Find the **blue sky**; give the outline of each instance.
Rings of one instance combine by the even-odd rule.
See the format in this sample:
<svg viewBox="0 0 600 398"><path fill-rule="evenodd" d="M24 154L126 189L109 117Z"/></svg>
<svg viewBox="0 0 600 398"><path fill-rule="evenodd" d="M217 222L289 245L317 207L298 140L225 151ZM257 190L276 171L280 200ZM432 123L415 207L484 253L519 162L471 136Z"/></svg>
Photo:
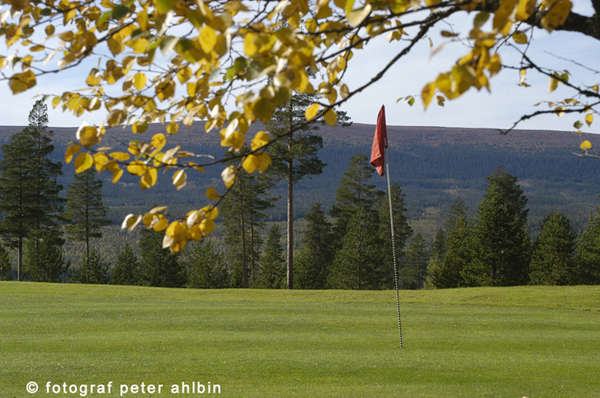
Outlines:
<svg viewBox="0 0 600 398"><path fill-rule="evenodd" d="M519 76L517 71L505 70L491 80L492 94L484 90L478 92L473 89L457 100L447 102L444 108L433 105L425 112L418 101L413 107L395 101L399 97L419 94L424 84L436 77L438 73L448 70L459 56L466 53L466 49L457 43L446 46L437 56L431 57L428 41L423 41L412 53L390 69L381 80L350 100L342 109L348 112L354 122L374 124L379 107L386 105L388 125L408 125L507 128L524 113L528 113L538 109L532 105L541 100L558 100L574 94L561 86L553 94L548 94L548 78L528 75L529 88L518 87ZM595 74L573 64L559 60L546 52L552 52L593 67L600 65L600 54L597 41L578 34L561 32L550 35L538 29L535 35L535 44L529 51L540 63L571 71L573 81L589 85L600 83L600 74ZM69 70L56 75L41 77L34 89L13 97L4 81L0 86L0 95L5 99L4 106L0 108L0 125L23 125L27 123L27 116L36 95L60 93L64 90L82 88L89 67ZM401 44L379 40L369 44L364 51L356 53L345 80L351 89L371 78L398 50ZM560 118L553 116L539 117L521 124L519 128L540 129L571 130L576 117L567 115ZM51 126L79 126L83 120L93 123L101 122L104 114L85 115L79 119L68 113L50 109L49 116ZM456 31L467 33L471 25L471 17L452 20ZM575 0L575 10L585 14L591 14L588 0ZM517 61L516 55L506 51L502 61ZM437 47L443 40L436 32L430 36ZM0 48L0 53L6 53L5 48ZM595 131L594 127L585 131Z"/></svg>

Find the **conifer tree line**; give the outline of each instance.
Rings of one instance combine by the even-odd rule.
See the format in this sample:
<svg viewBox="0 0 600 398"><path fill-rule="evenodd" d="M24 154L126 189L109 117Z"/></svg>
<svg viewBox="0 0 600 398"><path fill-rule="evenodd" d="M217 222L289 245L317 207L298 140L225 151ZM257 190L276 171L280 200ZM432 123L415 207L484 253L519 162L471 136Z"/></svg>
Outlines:
<svg viewBox="0 0 600 398"><path fill-rule="evenodd" d="M488 177L486 193L473 218L460 198L454 203L442 228L438 230L432 242L412 230L407 219L404 193L398 183L391 186L396 243L392 245L387 194L377 189L375 172L364 153L353 156L340 182L333 207L325 210L317 201L304 216L304 230L299 243L294 240L293 187L302 178L317 174L326 166L317 156L322 144L320 136L312 134L318 125L289 137L268 149L274 165L263 174L241 174L220 205L222 241L208 239L189 246L183 253L174 253L162 248L162 234L143 227L136 248L125 243L112 265L93 244L109 222L102 198L102 183L92 169L77 175L65 190L58 182L63 164L51 160L49 156L54 149L48 124L46 104L38 100L31 111L28 126L3 145L0 166L0 279L202 288L390 289L394 287L392 246L397 249L400 289L411 289L480 286L600 284L600 211L592 215L584 231L579 236L566 216L556 211L545 216L539 235L532 240L527 227L527 200L515 177L500 168ZM290 121L301 116L310 99L299 96L277 112L270 127L274 134L285 135ZM268 212L279 198L271 193L277 183L287 184L288 219L285 226L266 222ZM86 249L71 264L65 260L63 246L66 241L81 242ZM11 250L17 267L11 264ZM342 112L339 119L349 121Z"/></svg>

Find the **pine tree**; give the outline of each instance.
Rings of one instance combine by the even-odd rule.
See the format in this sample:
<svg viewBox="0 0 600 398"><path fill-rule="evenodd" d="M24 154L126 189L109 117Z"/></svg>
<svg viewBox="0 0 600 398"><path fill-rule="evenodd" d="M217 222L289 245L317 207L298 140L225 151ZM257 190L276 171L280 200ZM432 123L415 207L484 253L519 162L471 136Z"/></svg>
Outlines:
<svg viewBox="0 0 600 398"><path fill-rule="evenodd" d="M25 238L30 231L35 218L32 209L33 187L31 183L32 178L31 155L34 149L33 143L23 131L12 136L8 144L2 146L3 157L0 163L0 212L2 216L0 223L0 232L7 241L10 247L17 249L17 280L23 280L23 243Z"/></svg>
<svg viewBox="0 0 600 398"><path fill-rule="evenodd" d="M85 258L89 257L90 253L90 238L100 238L102 235L101 227L110 224L110 220L106 218L107 211L102 201L102 181L96 178L97 173L93 169L89 169L81 173L75 175L74 180L69 186L67 190L67 197L66 210L64 216L67 222L66 229L67 235L70 240L85 242Z"/></svg>
<svg viewBox="0 0 600 398"><path fill-rule="evenodd" d="M106 284L109 280L109 265L94 248L92 249L89 256L85 260L77 272L75 273L74 278L81 283L92 284Z"/></svg>
<svg viewBox="0 0 600 398"><path fill-rule="evenodd" d="M407 249L405 258L403 263L399 270L399 287L402 289L420 289L424 286L426 275L426 269L429 257L427 247L427 243L421 234L417 233L410 241Z"/></svg>
<svg viewBox="0 0 600 398"><path fill-rule="evenodd" d="M187 276L184 267L178 262L178 254L171 253L169 249L162 249L163 234L142 227L139 244L141 253L140 270L140 279L143 285L167 287L184 287L187 281Z"/></svg>
<svg viewBox="0 0 600 398"><path fill-rule="evenodd" d="M472 238L472 231L467 218L464 202L459 198L452 206L446 223L447 237L445 241L445 255L440 265L432 275L432 281L435 287L440 288L455 288L463 285L463 271L471 263L473 255L471 244Z"/></svg>
<svg viewBox="0 0 600 398"><path fill-rule="evenodd" d="M10 258L8 253L2 244L0 244L0 280L10 280L11 278L11 267Z"/></svg>
<svg viewBox="0 0 600 398"><path fill-rule="evenodd" d="M30 233L24 244L24 251L23 256L25 265L24 270L29 279L33 281L54 282L61 282L63 276L69 268L69 264L64 259L62 247L63 242L59 235L58 238L53 230L47 231L42 230Z"/></svg>
<svg viewBox="0 0 600 398"><path fill-rule="evenodd" d="M574 267L574 259L577 235L572 228L568 218L559 212L551 212L544 218L540 234L534 243L530 266L530 284L555 285L565 285L575 282Z"/></svg>
<svg viewBox="0 0 600 398"><path fill-rule="evenodd" d="M272 206L276 198L269 195L272 185L272 180L241 173L223 201L220 209L223 216L225 232L224 240L227 247L227 263L232 267L231 282L233 287L243 287L256 286L258 278L259 249L262 243L262 233L266 216L265 211Z"/></svg>
<svg viewBox="0 0 600 398"><path fill-rule="evenodd" d="M320 203L315 203L310 210L304 217L306 221L306 228L303 238L303 245L298 252L296 260L297 270L296 277L297 287L305 289L324 289L327 285L327 275L333 261L334 255L333 238L331 226L321 208Z"/></svg>
<svg viewBox="0 0 600 398"><path fill-rule="evenodd" d="M576 247L576 254L575 283L589 285L596 284L600 284L600 211L597 210L597 214L592 214L585 229L578 239Z"/></svg>
<svg viewBox="0 0 600 398"><path fill-rule="evenodd" d="M337 252L328 277L328 286L335 289L377 289L381 288L380 282L383 274L382 263L382 258L377 231L377 225L371 213L360 207L347 223L347 231L342 240L342 246Z"/></svg>
<svg viewBox="0 0 600 398"><path fill-rule="evenodd" d="M379 226L378 235L380 240L383 259L384 271L381 286L387 288L394 288L394 275L392 245L389 212L389 200L387 195L382 195L379 200L379 214L378 212ZM396 256L398 263L403 256L405 246L408 239L412 233L412 229L409 225L406 215L406 209L404 200L404 196L399 185L394 183L391 186L392 207L394 220L394 232Z"/></svg>
<svg viewBox="0 0 600 398"><path fill-rule="evenodd" d="M485 267L484 273L488 275L492 284L501 286L514 285L520 285L528 283L530 252L530 241L527 230L527 199L517 183L517 178L499 168L495 173L488 177L488 187L478 210L478 222L476 236L479 246L476 261Z"/></svg>
<svg viewBox="0 0 600 398"><path fill-rule="evenodd" d="M436 282L441 278L443 263L446 251L446 235L443 228L439 228L436 233L432 246L427 267L427 276L424 288L436 288Z"/></svg>
<svg viewBox="0 0 600 398"><path fill-rule="evenodd" d="M47 129L47 107L40 99L34 105L29 115L29 126L12 137L9 143L3 146L3 158L0 164L0 213L4 216L0 224L0 233L9 240L11 247L17 248L17 279L21 280L23 276L23 242L26 237L33 239L42 239L48 233L54 235L53 243L62 246L61 231L59 227L63 206L63 199L59 196L62 186L57 183L57 179L62 173L62 163L52 161L49 157L53 150L52 139L53 133ZM52 251L56 251L46 244L36 244L30 247L32 251L44 248ZM39 259L50 254L38 253L32 256L38 259L36 264L40 264Z"/></svg>
<svg viewBox="0 0 600 398"><path fill-rule="evenodd" d="M260 264L261 264L260 277L260 287L274 289L283 288L286 286L284 269L285 271L284 251L281 242L282 235L278 225L273 225L270 229L263 253L262 254Z"/></svg>
<svg viewBox="0 0 600 398"><path fill-rule="evenodd" d="M137 285L141 284L140 277L141 279L140 271L140 264L138 259L130 245L127 242L121 249L118 254L116 262L111 272L110 281L111 284L120 285Z"/></svg>
<svg viewBox="0 0 600 398"><path fill-rule="evenodd" d="M333 228L334 236L334 241L337 247L341 247L341 241L346 233L349 220L359 209L366 213L373 213L369 215L374 218L378 216L373 210L374 205L383 193L376 190L375 185L369 183L376 170L369 164L367 156L363 154L356 154L351 159L349 168L344 174L340 182L340 186L337 191L336 196L336 201L331 211L331 215L334 219L334 224Z"/></svg>
<svg viewBox="0 0 600 398"><path fill-rule="evenodd" d="M286 285L291 290L294 286L294 250L294 185L305 176L320 174L325 164L317 157L317 151L323 147L322 137L311 133L319 128L317 123L308 124L302 131L293 131L292 127L300 122L305 122L305 110L314 100L312 96L305 94L294 94L286 105L276 110L268 127L271 133L278 137L286 137L285 142L279 141L270 146L268 150L273 162L269 171L279 179L285 180L287 187L287 229L286 262L287 266Z"/></svg>
<svg viewBox="0 0 600 398"><path fill-rule="evenodd" d="M229 278L229 274L225 262L223 253L217 249L211 240L205 239L196 243L194 246L187 264L189 287L206 289L209 288L224 288L228 287L230 283Z"/></svg>

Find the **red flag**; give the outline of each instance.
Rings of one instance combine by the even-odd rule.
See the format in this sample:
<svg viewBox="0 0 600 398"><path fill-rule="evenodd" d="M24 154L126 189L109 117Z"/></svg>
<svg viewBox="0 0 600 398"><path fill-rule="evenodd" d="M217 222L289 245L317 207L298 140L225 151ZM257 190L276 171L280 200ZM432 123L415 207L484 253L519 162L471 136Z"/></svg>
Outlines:
<svg viewBox="0 0 600 398"><path fill-rule="evenodd" d="M372 149L371 153L370 164L376 168L377 172L380 176L384 176L384 149L388 147L387 138L387 134L385 116L385 109L383 104L378 114L377 123L372 144Z"/></svg>

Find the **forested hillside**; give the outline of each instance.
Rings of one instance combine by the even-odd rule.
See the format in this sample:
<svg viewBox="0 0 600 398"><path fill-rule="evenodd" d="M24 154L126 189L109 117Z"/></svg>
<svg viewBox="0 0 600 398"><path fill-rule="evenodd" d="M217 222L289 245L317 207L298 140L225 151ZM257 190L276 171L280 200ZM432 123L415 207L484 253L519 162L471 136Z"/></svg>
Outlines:
<svg viewBox="0 0 600 398"><path fill-rule="evenodd" d="M598 188L600 184L600 160L586 159L574 156L580 137L568 132L517 130L503 136L497 130L432 127L388 126L392 180L400 185L405 193L410 221L415 229L431 237L437 225L440 225L452 202L459 196L463 198L472 213L482 197L487 176L500 167L516 176L529 200L530 217L529 222L531 230L536 232L544 215L551 209L559 209L570 217L578 228L584 224L590 213L598 204ZM374 125L354 124L348 127L321 126L319 133L324 137L324 147L318 154L326 164L323 174L302 180L297 188L297 218L301 217L317 199L328 209L333 203L340 178L347 167L351 156L357 153L369 154ZM220 183L219 171L209 169L206 176L196 179L191 175L183 195L170 195L175 191L171 184L158 184L150 190L141 191L136 180L126 176L116 185L104 183L104 199L110 210L109 215L114 223L119 223L125 214L146 209L154 204L168 202L173 213L203 199L206 186ZM185 144L187 149L200 153L219 156L223 150L218 144L217 133L206 134L198 124L189 129L184 128L176 135L169 138L169 145ZM55 148L54 158L62 159L66 145L75 138L76 128L53 128ZM2 126L0 130L0 144L5 144L10 136L22 128L15 126ZM270 211L270 220L285 220L285 202L280 200L279 205ZM64 171L63 186L72 179L72 166L65 166ZM149 135L162 130L161 125L151 125L145 135ZM600 146L600 138L590 134L585 138ZM110 141L114 134L107 134L106 145L119 146L118 142ZM276 188L276 194L284 195L283 186ZM377 181L384 189L384 178Z"/></svg>

